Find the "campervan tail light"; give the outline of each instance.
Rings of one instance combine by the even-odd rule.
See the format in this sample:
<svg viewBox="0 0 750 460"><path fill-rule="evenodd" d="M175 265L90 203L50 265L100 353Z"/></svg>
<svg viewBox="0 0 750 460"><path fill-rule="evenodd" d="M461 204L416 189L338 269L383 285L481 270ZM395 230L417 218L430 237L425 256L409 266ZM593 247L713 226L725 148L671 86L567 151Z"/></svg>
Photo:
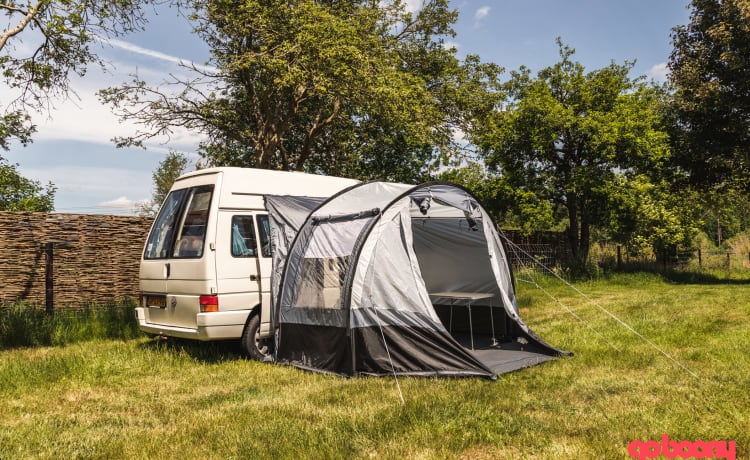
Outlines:
<svg viewBox="0 0 750 460"><path fill-rule="evenodd" d="M212 295L203 295L199 297L200 309L201 312L215 312L219 311L219 305L218 296Z"/></svg>

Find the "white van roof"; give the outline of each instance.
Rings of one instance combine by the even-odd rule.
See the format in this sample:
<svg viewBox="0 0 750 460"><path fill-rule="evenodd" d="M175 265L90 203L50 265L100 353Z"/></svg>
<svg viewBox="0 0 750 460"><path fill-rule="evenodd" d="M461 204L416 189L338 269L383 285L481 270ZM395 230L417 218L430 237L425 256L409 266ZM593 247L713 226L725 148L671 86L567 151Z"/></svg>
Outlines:
<svg viewBox="0 0 750 460"><path fill-rule="evenodd" d="M174 184L173 188L180 188L182 182L187 182L184 186L189 186L198 181L202 183L208 182L221 184L219 207L224 208L262 208L263 195L286 195L320 197L328 197L346 188L359 183L360 181L352 179L297 172L291 172L249 168L229 167L217 167L204 169L188 173L180 177ZM210 175L217 175L216 179L206 181Z"/></svg>

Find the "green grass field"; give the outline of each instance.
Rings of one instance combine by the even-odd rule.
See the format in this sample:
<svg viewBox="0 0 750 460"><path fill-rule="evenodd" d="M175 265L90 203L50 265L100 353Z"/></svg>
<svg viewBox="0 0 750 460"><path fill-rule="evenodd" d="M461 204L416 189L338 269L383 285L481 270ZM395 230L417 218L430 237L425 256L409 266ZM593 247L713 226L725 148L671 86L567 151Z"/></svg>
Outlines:
<svg viewBox="0 0 750 460"><path fill-rule="evenodd" d="M749 458L750 441L750 284L741 279L689 278L666 281L657 275L633 274L577 284L578 288L630 325L698 376L688 373L606 315L599 308L552 279L541 278L541 286L588 323L584 325L522 275L518 276L519 301L524 319L544 340L575 353L573 358L562 359L502 376L499 380L410 378L398 379L406 402L402 404L393 378L342 378L305 372L290 367L242 360L233 343L158 342L144 337L61 341L61 345L3 349L0 353L0 459L35 458L472 458L629 458L627 446L633 440L660 440L663 433L673 440L736 440L738 458Z"/></svg>

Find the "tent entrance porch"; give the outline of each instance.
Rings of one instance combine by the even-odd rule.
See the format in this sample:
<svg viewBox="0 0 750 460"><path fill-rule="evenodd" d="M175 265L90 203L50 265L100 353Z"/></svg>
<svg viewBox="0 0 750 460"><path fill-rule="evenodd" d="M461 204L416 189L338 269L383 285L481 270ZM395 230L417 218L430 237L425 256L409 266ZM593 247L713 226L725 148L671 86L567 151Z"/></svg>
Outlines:
<svg viewBox="0 0 750 460"><path fill-rule="evenodd" d="M514 341L509 330L505 312L502 307L468 302L433 303L435 311L442 324L452 336L461 342L465 338L468 348L475 349L495 347L504 342ZM439 297L440 302L445 302L446 297Z"/></svg>
<svg viewBox="0 0 750 460"><path fill-rule="evenodd" d="M523 338L516 337L519 331L514 331L504 309L487 305L471 305L471 310L463 305L451 305L435 304L434 308L443 325L453 338L465 349L488 368L497 374L500 374L535 365L556 358Z"/></svg>
<svg viewBox="0 0 750 460"><path fill-rule="evenodd" d="M435 313L446 330L457 343L496 374L504 373L537 364L554 358L549 351L535 345L535 340L528 340L526 335L508 315L506 308L511 311L516 306L503 304L503 296L492 268L490 252L483 225L469 226L465 218L431 218L412 217L411 221L414 252Z"/></svg>

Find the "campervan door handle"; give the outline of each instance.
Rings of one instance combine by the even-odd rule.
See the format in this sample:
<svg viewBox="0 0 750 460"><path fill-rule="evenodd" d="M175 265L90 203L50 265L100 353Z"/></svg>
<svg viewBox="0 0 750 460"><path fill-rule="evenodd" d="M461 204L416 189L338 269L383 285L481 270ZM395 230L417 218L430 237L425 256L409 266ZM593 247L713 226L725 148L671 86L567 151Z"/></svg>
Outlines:
<svg viewBox="0 0 750 460"><path fill-rule="evenodd" d="M252 281L257 281L258 279L258 278L255 274L251 274L249 278Z"/></svg>
<svg viewBox="0 0 750 460"><path fill-rule="evenodd" d="M171 267L170 263L165 263L165 278L169 278L170 276L171 271Z"/></svg>

